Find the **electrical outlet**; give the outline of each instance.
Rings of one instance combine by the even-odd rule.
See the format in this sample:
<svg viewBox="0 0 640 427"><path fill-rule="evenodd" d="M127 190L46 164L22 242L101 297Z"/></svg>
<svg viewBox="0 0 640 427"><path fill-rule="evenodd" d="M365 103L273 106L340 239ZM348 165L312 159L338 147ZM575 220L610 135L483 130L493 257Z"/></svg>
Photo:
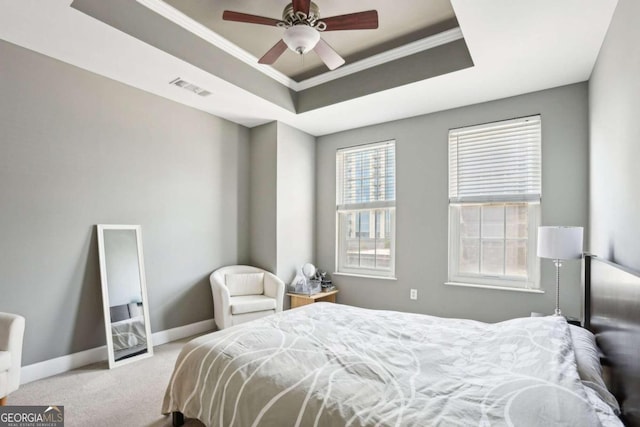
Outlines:
<svg viewBox="0 0 640 427"><path fill-rule="evenodd" d="M410 292L410 299L413 300L417 300L417 289L411 289Z"/></svg>

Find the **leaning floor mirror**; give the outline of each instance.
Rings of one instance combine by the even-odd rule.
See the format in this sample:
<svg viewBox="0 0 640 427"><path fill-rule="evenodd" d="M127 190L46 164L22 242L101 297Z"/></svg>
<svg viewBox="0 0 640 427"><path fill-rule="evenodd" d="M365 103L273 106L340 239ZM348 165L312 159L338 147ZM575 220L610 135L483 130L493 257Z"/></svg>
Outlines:
<svg viewBox="0 0 640 427"><path fill-rule="evenodd" d="M150 329L148 303L143 258L141 231L140 225L107 225L101 224L97 226L102 293L109 365L109 369L151 356L153 352Z"/></svg>

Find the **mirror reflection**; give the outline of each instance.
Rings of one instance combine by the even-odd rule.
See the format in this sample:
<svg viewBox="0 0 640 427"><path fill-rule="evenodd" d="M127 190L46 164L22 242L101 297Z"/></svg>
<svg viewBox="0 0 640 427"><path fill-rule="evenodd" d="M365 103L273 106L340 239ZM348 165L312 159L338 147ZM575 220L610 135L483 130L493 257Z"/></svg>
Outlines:
<svg viewBox="0 0 640 427"><path fill-rule="evenodd" d="M138 356L148 356L152 353L144 277L144 270L142 262L142 252L139 226L116 226L100 225L99 230L99 235L103 297L105 308L105 322L107 326L107 338L110 367Z"/></svg>

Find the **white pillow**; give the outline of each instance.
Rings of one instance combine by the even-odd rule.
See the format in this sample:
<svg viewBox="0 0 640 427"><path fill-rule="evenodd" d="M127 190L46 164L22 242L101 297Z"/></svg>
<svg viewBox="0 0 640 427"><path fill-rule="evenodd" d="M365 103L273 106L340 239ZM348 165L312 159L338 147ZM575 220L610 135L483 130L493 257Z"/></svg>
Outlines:
<svg viewBox="0 0 640 427"><path fill-rule="evenodd" d="M264 292L263 282L264 278L264 273L260 272L260 273L227 274L225 276L225 283L230 292L230 296L253 295L263 294Z"/></svg>
<svg viewBox="0 0 640 427"><path fill-rule="evenodd" d="M595 337L590 331L581 327L573 325L569 325L570 331L575 353L578 372L582 380L595 382L604 384L602 377L602 370L600 362L600 353L597 347Z"/></svg>
<svg viewBox="0 0 640 427"><path fill-rule="evenodd" d="M143 316L142 304L134 303L129 303L128 306L131 319L132 318L139 317Z"/></svg>
<svg viewBox="0 0 640 427"><path fill-rule="evenodd" d="M596 343L595 335L586 329L573 325L569 325L576 359L577 370L584 386L590 388L596 392L604 402L610 405L613 410L617 413L619 412L619 406L614 396L607 389L602 376L602 368L600 362L600 352Z"/></svg>

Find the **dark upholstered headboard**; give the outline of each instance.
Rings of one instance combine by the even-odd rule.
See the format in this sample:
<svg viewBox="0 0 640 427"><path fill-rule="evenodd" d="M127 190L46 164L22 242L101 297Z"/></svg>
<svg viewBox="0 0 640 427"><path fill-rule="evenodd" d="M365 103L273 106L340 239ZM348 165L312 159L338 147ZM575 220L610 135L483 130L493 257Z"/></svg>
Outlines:
<svg viewBox="0 0 640 427"><path fill-rule="evenodd" d="M608 386L620 403L625 424L629 426L640 427L640 273L591 255L586 255L584 259L583 285L584 289L584 326L596 335L598 345L604 355L602 361Z"/></svg>

